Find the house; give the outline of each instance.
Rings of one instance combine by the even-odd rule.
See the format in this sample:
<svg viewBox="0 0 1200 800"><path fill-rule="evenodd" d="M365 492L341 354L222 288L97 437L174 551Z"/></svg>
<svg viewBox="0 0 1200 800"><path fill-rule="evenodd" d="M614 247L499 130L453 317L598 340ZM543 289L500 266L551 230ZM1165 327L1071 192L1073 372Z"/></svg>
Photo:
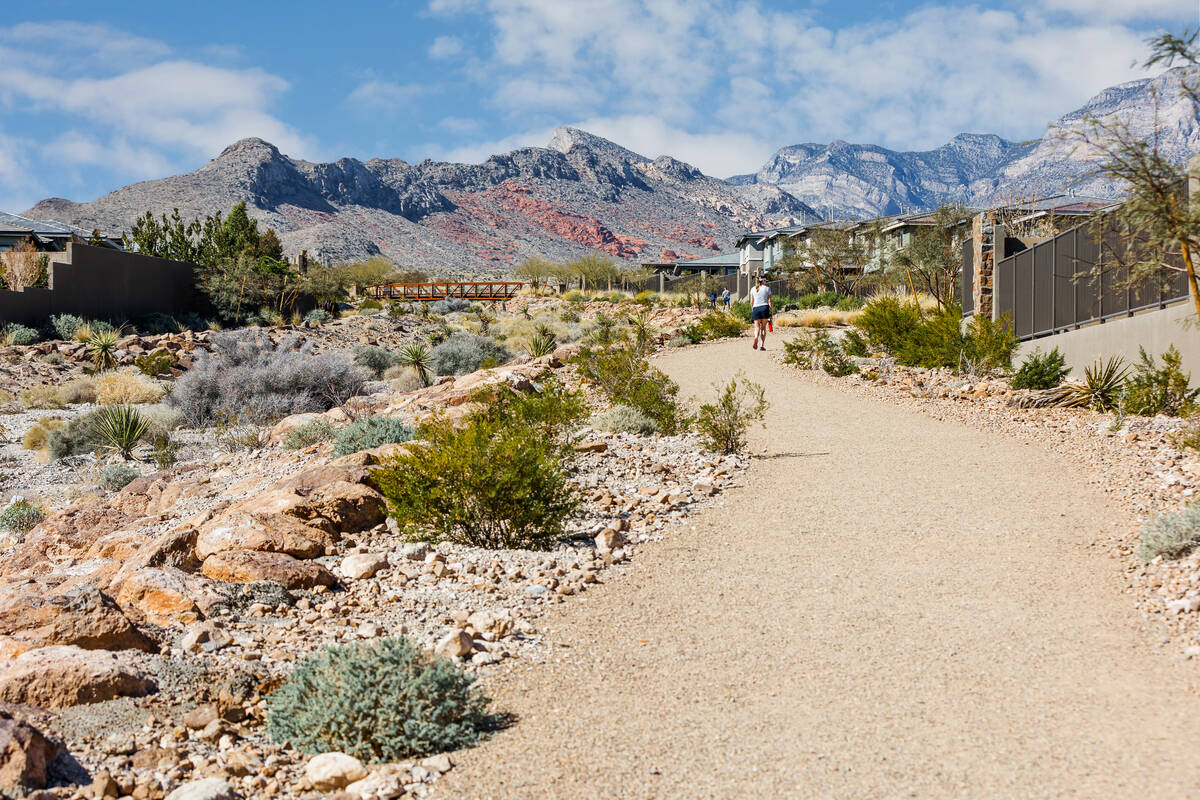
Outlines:
<svg viewBox="0 0 1200 800"><path fill-rule="evenodd" d="M91 232L56 221L46 220L37 220L10 213L0 212L0 251L11 250L22 241L27 239L33 242L37 250L45 252L63 252L69 242L88 242L92 236ZM102 236L100 240L100 246L120 250L124 250L120 237Z"/></svg>
<svg viewBox="0 0 1200 800"><path fill-rule="evenodd" d="M675 276L703 273L720 276L738 272L740 261L740 253L735 252L700 258L684 258L643 263L642 267Z"/></svg>

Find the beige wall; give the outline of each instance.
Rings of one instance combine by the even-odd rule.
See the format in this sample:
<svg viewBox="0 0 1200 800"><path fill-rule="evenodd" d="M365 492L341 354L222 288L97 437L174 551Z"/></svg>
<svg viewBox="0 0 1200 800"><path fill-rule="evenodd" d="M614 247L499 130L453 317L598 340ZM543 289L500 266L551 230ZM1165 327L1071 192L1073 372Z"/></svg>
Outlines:
<svg viewBox="0 0 1200 800"><path fill-rule="evenodd" d="M1189 300L1168 307L1090 325L1074 330L1022 343L1014 357L1013 365L1019 365L1025 356L1037 347L1045 352L1057 346L1075 375L1082 375L1083 368L1099 358L1122 356L1129 362L1139 359L1139 345L1156 357L1174 343L1182 356L1184 370L1192 372L1193 384L1200 383L1200 331L1193 303Z"/></svg>

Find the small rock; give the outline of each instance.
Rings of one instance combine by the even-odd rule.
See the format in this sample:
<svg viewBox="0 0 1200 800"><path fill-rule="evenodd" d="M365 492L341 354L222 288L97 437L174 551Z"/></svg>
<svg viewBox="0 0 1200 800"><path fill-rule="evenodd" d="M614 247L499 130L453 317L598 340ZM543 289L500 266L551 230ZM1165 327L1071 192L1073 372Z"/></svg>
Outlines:
<svg viewBox="0 0 1200 800"><path fill-rule="evenodd" d="M595 536L595 543L597 551L601 553L608 553L625 544L625 537L619 532L612 528L605 528Z"/></svg>
<svg viewBox="0 0 1200 800"><path fill-rule="evenodd" d="M372 622L363 622L357 627L356 632L360 638L369 639L377 638L381 632L380 626Z"/></svg>
<svg viewBox="0 0 1200 800"><path fill-rule="evenodd" d="M528 597L540 597L545 595L548 591L547 587L539 584L532 584L524 587L523 593Z"/></svg>
<svg viewBox="0 0 1200 800"><path fill-rule="evenodd" d="M1200 597L1184 598L1170 602L1166 604L1166 612L1169 614L1178 614L1195 612L1200 609Z"/></svg>
<svg viewBox="0 0 1200 800"><path fill-rule="evenodd" d="M209 704L205 704L197 707L186 714L183 719L184 724L188 729L199 730L203 729L219 717L218 711L215 705Z"/></svg>
<svg viewBox="0 0 1200 800"><path fill-rule="evenodd" d="M444 754L440 754L423 759L420 763L421 766L433 773L442 774L449 772L453 765L448 755Z"/></svg>
<svg viewBox="0 0 1200 800"><path fill-rule="evenodd" d="M343 577L351 579L363 579L372 577L380 570L388 567L388 561L385 555L373 553L361 553L348 556L342 560L339 570Z"/></svg>
<svg viewBox="0 0 1200 800"><path fill-rule="evenodd" d="M232 644L233 640L231 635L211 621L207 621L191 625L179 641L179 647L186 652L196 653L203 652L209 653L217 651Z"/></svg>
<svg viewBox="0 0 1200 800"><path fill-rule="evenodd" d="M240 800L241 796L234 788L221 778L213 777L184 783L166 796L166 800Z"/></svg>
<svg viewBox="0 0 1200 800"><path fill-rule="evenodd" d="M472 637L463 630L456 630L451 632L438 642L434 651L439 655L452 658L461 658L470 653L474 645Z"/></svg>
<svg viewBox="0 0 1200 800"><path fill-rule="evenodd" d="M404 544L399 551L400 556L405 559L412 561L424 561L429 551L429 545L423 542L413 542Z"/></svg>
<svg viewBox="0 0 1200 800"><path fill-rule="evenodd" d="M316 790L325 792L339 790L367 776L367 771L359 759L341 752L331 752L318 755L309 760L305 768L305 775Z"/></svg>

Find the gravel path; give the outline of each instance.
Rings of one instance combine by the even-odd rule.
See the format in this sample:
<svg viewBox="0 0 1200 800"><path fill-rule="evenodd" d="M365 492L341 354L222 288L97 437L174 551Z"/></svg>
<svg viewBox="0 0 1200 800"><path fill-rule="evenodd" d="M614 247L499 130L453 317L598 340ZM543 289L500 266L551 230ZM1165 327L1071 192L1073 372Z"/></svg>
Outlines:
<svg viewBox="0 0 1200 800"><path fill-rule="evenodd" d="M754 436L755 459L740 486L664 542L641 551L633 575L574 599L545 620L558 655L552 663L519 664L487 687L500 709L516 714L517 723L477 749L455 755L458 766L435 786L436 797L556 798L811 797L1200 797L1200 706L1196 663L1160 654L1117 584L1113 562L1089 547L1102 527L1128 523L1102 493L1038 448L816 384L740 339L671 353L659 361L689 395L709 397L709 384L741 368L768 389L768 431Z"/></svg>

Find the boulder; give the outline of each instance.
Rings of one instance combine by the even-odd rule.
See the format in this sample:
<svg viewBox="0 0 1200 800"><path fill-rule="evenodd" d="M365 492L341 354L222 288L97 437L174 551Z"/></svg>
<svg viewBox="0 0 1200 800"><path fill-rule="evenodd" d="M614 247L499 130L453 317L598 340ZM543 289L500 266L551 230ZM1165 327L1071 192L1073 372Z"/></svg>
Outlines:
<svg viewBox="0 0 1200 800"><path fill-rule="evenodd" d="M268 491L281 490L296 492L310 491L335 481L344 481L350 483L365 483L372 471L366 466L354 465L327 464L308 469L284 479L269 487Z"/></svg>
<svg viewBox="0 0 1200 800"><path fill-rule="evenodd" d="M367 776L367 771L359 759L341 752L330 752L318 755L309 760L305 768L305 775L316 790L324 792L336 791Z"/></svg>
<svg viewBox="0 0 1200 800"><path fill-rule="evenodd" d="M388 567L388 560L386 555L374 553L360 553L350 555L343 559L339 568L339 572L343 577L351 579L363 579L372 577L380 570Z"/></svg>
<svg viewBox="0 0 1200 800"><path fill-rule="evenodd" d="M155 643L136 628L112 599L95 588L84 588L65 594L57 594L45 597L17 588L6 590L0 598L0 634L6 637L6 649L10 655L50 645L71 645L90 650L112 650L135 649L151 652L158 651Z"/></svg>
<svg viewBox="0 0 1200 800"><path fill-rule="evenodd" d="M335 480L311 490L277 489L244 501L232 508L251 512L283 514L331 531L360 531L368 529L383 521L385 514L385 504L381 495L373 489L361 484L340 480Z"/></svg>
<svg viewBox="0 0 1200 800"><path fill-rule="evenodd" d="M60 747L30 724L4 711L0 711L0 792L5 796L22 796L29 792L47 787L47 766L59 755Z"/></svg>
<svg viewBox="0 0 1200 800"><path fill-rule="evenodd" d="M56 708L103 701L122 696L142 696L155 690L155 683L141 671L120 661L114 653L84 649L65 645L56 645L27 652L0 666L0 700L49 708Z"/></svg>
<svg viewBox="0 0 1200 800"><path fill-rule="evenodd" d="M208 556L202 566L203 574L214 580L238 583L249 583L257 581L272 581L290 589L310 589L318 585L331 586L336 584L336 578L321 565L308 561L300 561L284 553L243 550L230 550Z"/></svg>
<svg viewBox="0 0 1200 800"><path fill-rule="evenodd" d="M210 620L193 624L186 631L179 641L179 647L186 652L195 653L202 653L215 652L233 643L233 636Z"/></svg>
<svg viewBox="0 0 1200 800"><path fill-rule="evenodd" d="M329 421L323 413L300 413L285 417L273 426L268 435L268 441L273 444L280 444L285 441L289 433L311 423L319 421Z"/></svg>
<svg viewBox="0 0 1200 800"><path fill-rule="evenodd" d="M209 580L172 567L145 567L126 575L121 574L109 585L117 603L132 617L153 625L166 626L176 623L188 624L197 620L223 599Z"/></svg>
<svg viewBox="0 0 1200 800"><path fill-rule="evenodd" d="M335 543L337 536L303 523L296 516L271 512L254 512L243 510L228 510L200 526L196 542L196 553L200 560L219 552L237 549L284 553L298 558L309 559L324 555L327 549Z"/></svg>
<svg viewBox="0 0 1200 800"><path fill-rule="evenodd" d="M179 786L166 796L166 800L239 800L242 796L222 778L212 777L198 780L190 781Z"/></svg>

